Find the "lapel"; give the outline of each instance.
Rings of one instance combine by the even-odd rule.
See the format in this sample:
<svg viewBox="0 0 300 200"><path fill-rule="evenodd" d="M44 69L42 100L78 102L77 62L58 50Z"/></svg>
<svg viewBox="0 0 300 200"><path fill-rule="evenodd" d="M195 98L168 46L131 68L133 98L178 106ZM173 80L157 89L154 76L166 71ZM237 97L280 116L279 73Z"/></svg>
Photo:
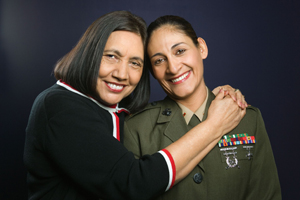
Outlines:
<svg viewBox="0 0 300 200"><path fill-rule="evenodd" d="M180 138L186 133L188 132L188 128L183 116L182 117L182 112L180 108L175 101L168 97L166 97L162 102L161 110L158 118L157 121L158 124L163 123L167 123L167 126L164 131L164 136L168 138L173 142L177 141ZM203 118L203 122L207 117L208 109L211 103L214 99L215 97L213 93L209 90L208 93L208 98ZM163 114L164 109L168 109L171 111L171 115L169 116ZM198 165L204 172L204 168L203 161L201 161Z"/></svg>
<svg viewBox="0 0 300 200"><path fill-rule="evenodd" d="M208 97L205 109L204 114L202 121L206 120L208 114L208 110L212 101L215 99L215 95L208 89ZM205 157L199 162L201 163L198 163L198 165L203 171L204 172L205 172L204 165L203 161Z"/></svg>
<svg viewBox="0 0 300 200"><path fill-rule="evenodd" d="M163 100L160 113L157 122L159 124L163 123L167 123L163 133L165 137L169 138L172 142L176 141L184 135L188 130L187 126L184 119L182 115L182 112L180 108L175 101L168 97L167 97ZM167 110L165 109L169 109L171 112L170 116L163 114L164 110Z"/></svg>

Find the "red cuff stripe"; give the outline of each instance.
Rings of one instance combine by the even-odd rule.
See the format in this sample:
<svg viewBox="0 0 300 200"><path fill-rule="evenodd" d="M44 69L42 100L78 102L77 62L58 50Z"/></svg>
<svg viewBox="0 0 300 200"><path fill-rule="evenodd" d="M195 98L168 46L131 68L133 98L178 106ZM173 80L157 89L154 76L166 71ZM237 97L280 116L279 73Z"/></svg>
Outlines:
<svg viewBox="0 0 300 200"><path fill-rule="evenodd" d="M173 186L175 181L176 173L176 168L174 160L172 156L168 150L164 149L161 150L168 156L168 157L171 163L173 173L172 180L171 184L169 188L170 190Z"/></svg>

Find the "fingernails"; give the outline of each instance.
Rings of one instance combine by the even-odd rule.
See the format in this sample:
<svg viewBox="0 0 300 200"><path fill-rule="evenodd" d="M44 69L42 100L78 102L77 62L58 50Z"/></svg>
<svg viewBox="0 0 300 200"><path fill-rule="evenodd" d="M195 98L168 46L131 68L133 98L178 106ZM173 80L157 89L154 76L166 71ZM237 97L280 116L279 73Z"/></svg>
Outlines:
<svg viewBox="0 0 300 200"><path fill-rule="evenodd" d="M242 103L239 101L237 102L240 107L242 108Z"/></svg>

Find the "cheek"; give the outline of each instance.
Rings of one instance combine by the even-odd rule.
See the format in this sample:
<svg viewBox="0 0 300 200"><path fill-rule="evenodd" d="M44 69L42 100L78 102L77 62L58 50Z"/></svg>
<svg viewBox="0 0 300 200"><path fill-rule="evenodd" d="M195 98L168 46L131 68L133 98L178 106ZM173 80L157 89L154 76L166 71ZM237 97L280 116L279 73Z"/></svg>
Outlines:
<svg viewBox="0 0 300 200"><path fill-rule="evenodd" d="M162 67L154 67L152 68L153 70L154 78L158 80L163 79L164 78L165 70L164 71Z"/></svg>
<svg viewBox="0 0 300 200"><path fill-rule="evenodd" d="M194 66L200 66L198 65L202 64L202 60L201 58L197 53L197 52L192 53L194 54L190 54L190 56L186 57L186 62L187 62Z"/></svg>
<svg viewBox="0 0 300 200"><path fill-rule="evenodd" d="M108 69L110 68L106 67L106 65L101 65L99 71L99 77L101 78L105 77L110 73Z"/></svg>
<svg viewBox="0 0 300 200"><path fill-rule="evenodd" d="M142 70L143 71L141 68L140 70L136 71L138 70L132 70L130 73L130 84L134 86L136 86L139 82L141 78L142 74Z"/></svg>

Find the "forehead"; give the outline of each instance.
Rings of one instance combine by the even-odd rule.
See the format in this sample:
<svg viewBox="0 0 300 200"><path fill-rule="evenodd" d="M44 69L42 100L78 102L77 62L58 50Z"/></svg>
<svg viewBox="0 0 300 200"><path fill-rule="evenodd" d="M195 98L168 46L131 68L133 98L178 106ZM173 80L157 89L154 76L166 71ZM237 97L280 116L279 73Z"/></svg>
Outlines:
<svg viewBox="0 0 300 200"><path fill-rule="evenodd" d="M149 39L149 41L150 43L152 39L162 35L162 34L169 35L173 35L184 36L188 37L185 32L185 31L182 30L175 25L165 24L167 25L163 25L157 29L153 31Z"/></svg>
<svg viewBox="0 0 300 200"><path fill-rule="evenodd" d="M155 33L161 32L165 33L174 34L181 34L185 35L185 32L180 29L176 26L175 25L165 24L167 25L162 25L162 26L154 30L151 35L150 39L152 39L153 35L155 35Z"/></svg>
<svg viewBox="0 0 300 200"><path fill-rule="evenodd" d="M105 48L105 49L109 48L113 49L130 51L131 50L137 51L142 55L143 55L144 49L144 47L141 36L135 33L128 31L115 31L111 33L106 43Z"/></svg>
<svg viewBox="0 0 300 200"><path fill-rule="evenodd" d="M169 48L176 43L181 42L187 43L188 44L192 43L192 41L183 31L179 29L174 26L170 25L165 25L153 31L149 40L148 47L148 51L153 49L154 48L159 48L163 46L167 46Z"/></svg>

